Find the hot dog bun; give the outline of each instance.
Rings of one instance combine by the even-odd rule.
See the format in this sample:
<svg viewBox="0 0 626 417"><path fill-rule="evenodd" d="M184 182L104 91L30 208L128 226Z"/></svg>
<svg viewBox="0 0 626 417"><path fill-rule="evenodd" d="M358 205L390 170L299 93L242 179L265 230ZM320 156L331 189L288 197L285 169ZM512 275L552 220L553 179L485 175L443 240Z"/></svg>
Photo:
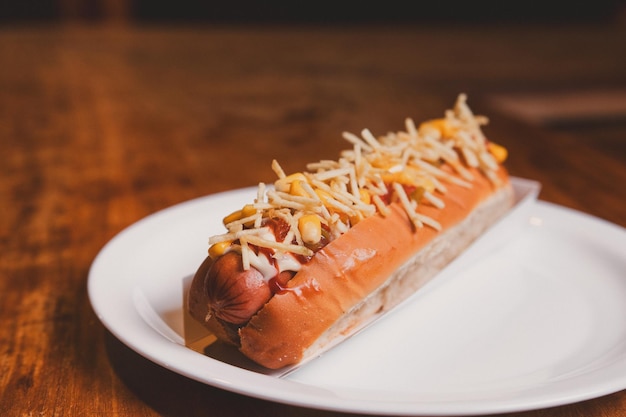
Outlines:
<svg viewBox="0 0 626 417"><path fill-rule="evenodd" d="M422 125L419 132L407 121L407 132L392 137L388 148L364 131L365 142L348 136L355 148L338 164L318 164L318 176L300 173L287 177L278 166L277 193L272 194L267 202L262 197L262 186L254 205L224 219L230 233L214 238L210 254L195 275L189 294L189 312L221 340L234 345L246 356L265 367L275 369L294 364L321 353L342 336L358 330L372 318L402 302L450 262L512 206L513 194L506 171L501 165L503 148L491 148L478 127L481 121L473 116L465 104L465 97L460 95L454 113L448 113L446 120ZM296 222L312 214L326 225L316 235ZM319 179L329 177L343 171L345 175L329 185ZM332 192L342 202L330 201ZM359 201L364 190L367 203ZM266 203L280 201L277 208ZM267 250L274 252L265 258ZM226 242L226 256L222 242Z"/></svg>
<svg viewBox="0 0 626 417"><path fill-rule="evenodd" d="M392 205L392 212L387 217L375 216L362 221L343 236L324 247L287 285L297 290L276 294L240 332L241 351L256 362L273 369L296 363L320 353L338 337L356 330L374 316L394 307L416 291L452 260L512 205L512 188L506 183L496 190L487 179L481 179L469 190L458 186L448 192L449 198L445 198L447 210L433 214L443 227L442 233L426 228L415 234L404 210L398 205ZM503 169L499 174L503 179L506 174Z"/></svg>

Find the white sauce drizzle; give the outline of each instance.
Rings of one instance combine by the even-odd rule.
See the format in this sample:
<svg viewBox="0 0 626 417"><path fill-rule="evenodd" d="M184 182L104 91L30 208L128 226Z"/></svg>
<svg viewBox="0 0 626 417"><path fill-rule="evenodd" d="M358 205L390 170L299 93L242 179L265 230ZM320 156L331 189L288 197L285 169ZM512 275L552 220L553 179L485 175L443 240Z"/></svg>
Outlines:
<svg viewBox="0 0 626 417"><path fill-rule="evenodd" d="M287 252L273 250L267 251L263 251L257 254L250 250L248 255L249 255L250 264L262 274L266 282L275 277L281 272L286 271L298 272L301 268L301 263L291 253ZM273 232L269 231L261 236L262 238L269 241L276 241L275 237ZM268 259L268 252L272 252L272 256L273 260ZM278 267L277 269L274 265Z"/></svg>

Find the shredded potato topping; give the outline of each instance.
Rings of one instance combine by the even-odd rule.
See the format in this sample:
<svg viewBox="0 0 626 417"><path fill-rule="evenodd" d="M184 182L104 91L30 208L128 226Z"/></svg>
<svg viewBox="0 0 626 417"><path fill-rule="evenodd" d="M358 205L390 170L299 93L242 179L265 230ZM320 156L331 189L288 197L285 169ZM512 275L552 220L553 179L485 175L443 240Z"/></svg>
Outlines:
<svg viewBox="0 0 626 417"><path fill-rule="evenodd" d="M506 155L506 149L487 140L480 129L488 120L482 116L475 116L466 103L466 95L460 94L453 109L445 112L445 117L428 121L416 126L411 118L405 120L405 130L376 137L367 128L358 135L346 132L343 136L353 147L343 151L337 160L324 160L308 164L305 171L287 175L276 160L272 161L272 169L278 177L272 188L260 183L255 201L223 219L228 233L209 238L213 256L218 256L231 249L242 252L246 269L252 245L302 256L312 256L317 249L340 236L361 220L376 214L386 216L389 212L388 205L395 202L401 204L415 228L429 227L439 230L441 225L436 221L415 211L418 205L427 204L443 210L445 204L436 194L446 194L446 183L453 183L466 187L472 187L473 176L468 168L476 168L492 181L497 182L496 171ZM266 225L267 219L279 219L287 225L288 230L282 242L277 242L274 234Z"/></svg>

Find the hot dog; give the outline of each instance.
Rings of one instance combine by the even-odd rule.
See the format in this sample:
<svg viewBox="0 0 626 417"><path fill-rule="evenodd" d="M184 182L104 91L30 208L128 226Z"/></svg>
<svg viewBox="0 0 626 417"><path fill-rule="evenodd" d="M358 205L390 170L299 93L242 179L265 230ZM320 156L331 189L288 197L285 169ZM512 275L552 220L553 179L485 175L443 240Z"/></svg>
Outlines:
<svg viewBox="0 0 626 417"><path fill-rule="evenodd" d="M411 119L406 119L405 130L377 137L366 129L358 136L344 132L344 138L353 145L336 159L309 164L306 171L286 175L276 160L271 164L278 178L272 187L259 186L256 200L223 219L228 232L209 238L209 255L196 272L188 297L190 314L213 332L219 339L235 346L245 355L262 366L274 369L297 363L310 356L318 355L338 338L356 330L370 319L400 303L430 279L509 209L514 196L503 164L507 150L486 139L480 127L487 123L486 118L474 115L467 105L465 95L460 95L453 109L446 112L445 117L425 122L417 127Z"/></svg>

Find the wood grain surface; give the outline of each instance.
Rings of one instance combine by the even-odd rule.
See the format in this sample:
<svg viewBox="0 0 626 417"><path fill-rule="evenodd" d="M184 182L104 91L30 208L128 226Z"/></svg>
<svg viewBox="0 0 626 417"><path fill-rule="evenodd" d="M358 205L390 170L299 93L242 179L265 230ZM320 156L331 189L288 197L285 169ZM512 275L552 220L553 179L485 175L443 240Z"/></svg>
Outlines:
<svg viewBox="0 0 626 417"><path fill-rule="evenodd" d="M340 133L368 128L378 134L401 128L406 116L419 120L440 116L460 92L468 93L472 109L491 118L486 134L509 149L508 167L513 175L535 179L543 184L541 198L626 226L626 119L595 117L592 122L562 121L559 126L530 124L499 107L494 97L626 88L626 32L622 26L498 27L270 27L88 27L82 26L3 26L0 35L0 416L328 416L340 414L289 406L238 395L192 381L141 358L106 331L90 307L86 290L89 267L102 246L122 229L155 211L192 198L272 180L271 160L276 157L287 171L301 169L306 162L333 157L345 146ZM556 416L618 417L626 415L626 390L599 398L556 408L512 414L525 417Z"/></svg>

